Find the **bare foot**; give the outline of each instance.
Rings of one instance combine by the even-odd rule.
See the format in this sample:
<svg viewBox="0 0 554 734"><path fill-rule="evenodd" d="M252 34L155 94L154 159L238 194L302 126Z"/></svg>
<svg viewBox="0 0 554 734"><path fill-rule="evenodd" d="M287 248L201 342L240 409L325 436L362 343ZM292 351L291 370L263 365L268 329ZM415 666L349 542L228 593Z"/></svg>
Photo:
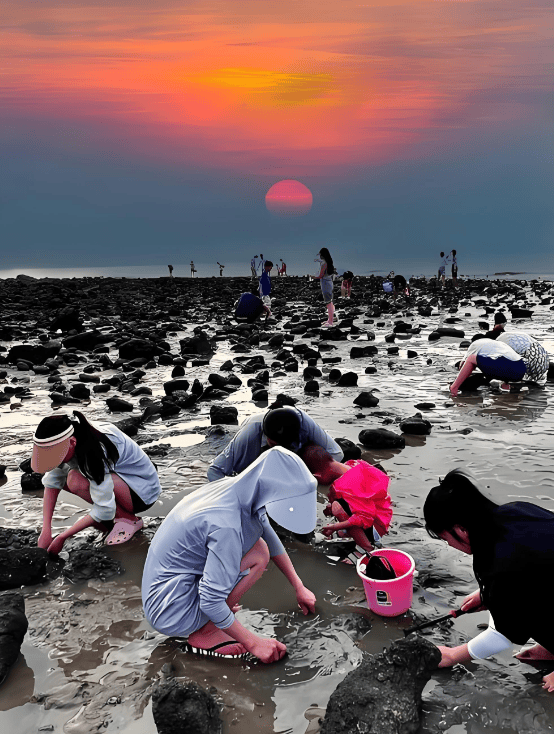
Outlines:
<svg viewBox="0 0 554 734"><path fill-rule="evenodd" d="M516 658L522 661L531 660L531 661L544 660L554 660L554 655L552 653L542 646L538 644L530 648L526 649L515 655Z"/></svg>
<svg viewBox="0 0 554 734"><path fill-rule="evenodd" d="M228 640L230 644L217 650L218 655L240 655L248 652L242 644L236 642L228 635L224 631L216 628L213 632L203 632L200 630L189 635L188 642L192 647L203 649L209 649Z"/></svg>

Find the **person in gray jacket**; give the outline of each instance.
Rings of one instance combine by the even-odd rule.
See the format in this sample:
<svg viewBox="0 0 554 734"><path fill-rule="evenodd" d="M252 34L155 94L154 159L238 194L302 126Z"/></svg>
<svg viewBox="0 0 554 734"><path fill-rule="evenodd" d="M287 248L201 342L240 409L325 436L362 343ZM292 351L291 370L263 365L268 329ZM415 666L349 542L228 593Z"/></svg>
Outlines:
<svg viewBox="0 0 554 734"><path fill-rule="evenodd" d="M169 636L188 637L187 651L214 656L237 657L250 653L265 663L277 661L286 654L286 646L278 640L263 637L244 627L235 617L241 597L259 580L271 558L293 588L298 605L304 614L315 611L315 595L302 584L281 542L269 522L267 515L287 529L297 533L310 533L316 526L316 493L317 481L300 458L285 448L276 447L267 451L239 475L207 484L183 498L164 520L153 538L144 567L142 597L146 618L157 631Z"/></svg>
<svg viewBox="0 0 554 734"><path fill-rule="evenodd" d="M264 413L256 414L244 421L239 430L229 444L212 462L208 470L207 477L210 482L241 472L259 457L263 451L274 446L282 446L297 454L308 443L315 443L327 451L335 461L342 461L343 453L339 445L305 412L295 407L286 405L282 407L271 409Z"/></svg>

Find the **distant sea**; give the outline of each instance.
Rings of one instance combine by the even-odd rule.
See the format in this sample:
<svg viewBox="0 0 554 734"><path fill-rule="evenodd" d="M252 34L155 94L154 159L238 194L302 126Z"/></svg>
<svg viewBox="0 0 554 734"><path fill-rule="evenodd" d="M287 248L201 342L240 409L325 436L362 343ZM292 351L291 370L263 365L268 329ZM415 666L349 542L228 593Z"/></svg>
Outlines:
<svg viewBox="0 0 554 734"><path fill-rule="evenodd" d="M77 278L88 277L137 278L153 278L168 277L167 265L134 265L102 267L37 268L25 266L0 270L0 279L14 278L19 274L25 274L37 278ZM346 270L352 270L355 275L368 276L372 274L384 277L392 270L405 276L423 276L430 277L437 274L438 268L431 263L401 261L395 262L392 258L386 262L387 268L377 267L382 263L366 260L359 262L335 260L336 269L340 276ZM495 274L495 270L484 271L482 265L478 268L465 267L460 262L459 269L459 277L468 277L514 279L533 279L554 280L554 271L520 271L515 267L507 274ZM289 275L305 276L319 272L318 264L314 260L292 261L287 260L287 271ZM227 262L223 271L224 277L250 276L250 266L249 262ZM219 277L219 269L217 264L196 262L195 266L197 270L196 277ZM190 277L190 265L174 263L174 277ZM277 277L277 264L274 260L272 276Z"/></svg>

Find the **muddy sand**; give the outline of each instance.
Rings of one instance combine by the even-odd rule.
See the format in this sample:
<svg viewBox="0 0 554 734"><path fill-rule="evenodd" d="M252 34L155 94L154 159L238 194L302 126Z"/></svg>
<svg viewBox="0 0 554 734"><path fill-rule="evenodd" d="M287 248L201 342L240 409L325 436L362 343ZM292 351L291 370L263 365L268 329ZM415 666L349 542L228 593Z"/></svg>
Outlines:
<svg viewBox="0 0 554 734"><path fill-rule="evenodd" d="M53 408L82 410L88 418L126 424L157 464L163 489L162 499L146 514L145 531L125 545L104 550L125 569L113 577L73 583L64 577L23 589L29 626L19 657L0 690L0 727L3 732L35 732L155 734L150 691L157 680L170 676L195 681L213 693L221 704L225 732L315 734L331 692L367 653L378 654L413 623L445 613L476 587L469 558L426 536L422 523L422 500L439 478L455 467L470 469L500 502L524 499L554 510L552 384L520 395L493 394L488 387L450 399L447 386L455 374L453 364L463 353L461 336L428 337L439 327L462 330L466 338L492 324L494 310L504 310L510 327L530 332L553 353L552 284L520 281L466 282L455 292L436 293L430 284L421 282L409 304L388 300L371 279L356 279L351 300L336 298L339 328L327 331L317 327L326 317L319 290L295 278L273 279L275 321L252 327L236 324L231 317L233 301L251 285L249 279L33 279L23 278L0 282L3 319L0 329L0 464L5 465L7 479L0 490L0 527L39 530L41 522L42 491L22 491L19 464L30 456L32 429ZM294 597L273 565L243 601L240 621L287 644L289 654L277 665L199 658L181 651L179 640L165 638L145 623L140 600L141 573L150 540L161 519L185 494L204 484L208 463L234 435L237 424L211 429L210 408L232 405L240 420L267 407L266 391L270 403L279 392L289 395L333 436L357 441L363 429L385 428L401 435L400 422L419 411L432 426L429 435L404 435L404 449L362 449L364 458L382 464L390 475L396 517L383 545L403 549L416 559L413 609L404 616L388 620L369 611L356 570L318 533L309 544L290 539L286 544L299 575L317 596L317 614L306 617L297 612ZM539 688L543 671L518 662L508 652L489 660L435 673L424 691L422 732L547 732L554 725L554 697ZM424 633L432 642L458 644L475 634L488 615L480 612ZM79 499L61 494L54 520L55 528L67 527L85 510ZM190 388L174 395L165 385L180 365ZM311 374L319 391L306 393L304 371L310 355L321 375ZM373 391L379 404L365 409L352 402L363 391ZM357 386L339 386L334 369L357 374ZM96 547L100 535L90 530L71 542ZM325 487L320 487L319 525L324 523ZM214 375L239 377L229 390ZM255 378L255 402L248 382Z"/></svg>

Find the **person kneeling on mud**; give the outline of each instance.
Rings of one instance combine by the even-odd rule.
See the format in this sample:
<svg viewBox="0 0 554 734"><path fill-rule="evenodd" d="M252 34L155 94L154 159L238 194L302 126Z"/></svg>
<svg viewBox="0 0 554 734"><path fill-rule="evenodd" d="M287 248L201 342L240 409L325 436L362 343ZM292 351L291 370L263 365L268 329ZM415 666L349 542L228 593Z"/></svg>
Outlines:
<svg viewBox="0 0 554 734"><path fill-rule="evenodd" d="M390 479L384 472L362 460L352 460L342 463L335 461L331 455L318 445L309 444L302 451L300 456L321 484L330 484L328 504L324 511L324 515L336 517L336 521L319 529L327 537L331 537L335 533L352 537L361 548L367 552L372 552L374 543L388 532L392 518L391 498L388 489Z"/></svg>
<svg viewBox="0 0 554 734"><path fill-rule="evenodd" d="M249 653L266 663L277 661L286 654L286 646L279 641L262 637L243 626L235 617L241 597L259 580L271 558L294 589L298 605L304 614L315 611L315 596L300 580L285 549L269 522L268 517L292 532L303 534L312 532L316 524L316 481L299 458L287 449L276 447L265 452L239 475L208 483L183 498L165 519L153 539L145 564L142 585L142 598L146 618L157 631L169 636L188 637L187 652L237 658Z"/></svg>
<svg viewBox="0 0 554 734"><path fill-rule="evenodd" d="M157 471L150 459L134 441L112 424L106 423L96 426L88 422L82 413L74 411L75 421L65 414L52 415L43 419L36 429L31 464L32 470L44 475L43 526L37 545L55 556L61 551L66 539L91 526L108 533L104 543L112 545L128 542L143 526L143 520L135 513L144 512L155 503L161 492ZM59 494L63 489L93 505L89 512L56 537L52 538L52 518Z"/></svg>
<svg viewBox="0 0 554 734"><path fill-rule="evenodd" d="M477 658L486 658L511 647L513 643L524 644L531 638L538 644L515 655L521 661L550 661L554 666L554 629L552 623L552 604L547 589L554 570L554 513L532 503L519 501L498 505L482 493L475 480L461 469L449 471L440 485L432 488L424 504L425 525L429 536L443 540L454 549L473 556L473 569L480 587L462 601L461 609L466 613L489 609L490 615L489 628L465 644L455 647L439 646L442 657L439 667L448 667ZM554 692L554 672L543 677L543 689Z"/></svg>

